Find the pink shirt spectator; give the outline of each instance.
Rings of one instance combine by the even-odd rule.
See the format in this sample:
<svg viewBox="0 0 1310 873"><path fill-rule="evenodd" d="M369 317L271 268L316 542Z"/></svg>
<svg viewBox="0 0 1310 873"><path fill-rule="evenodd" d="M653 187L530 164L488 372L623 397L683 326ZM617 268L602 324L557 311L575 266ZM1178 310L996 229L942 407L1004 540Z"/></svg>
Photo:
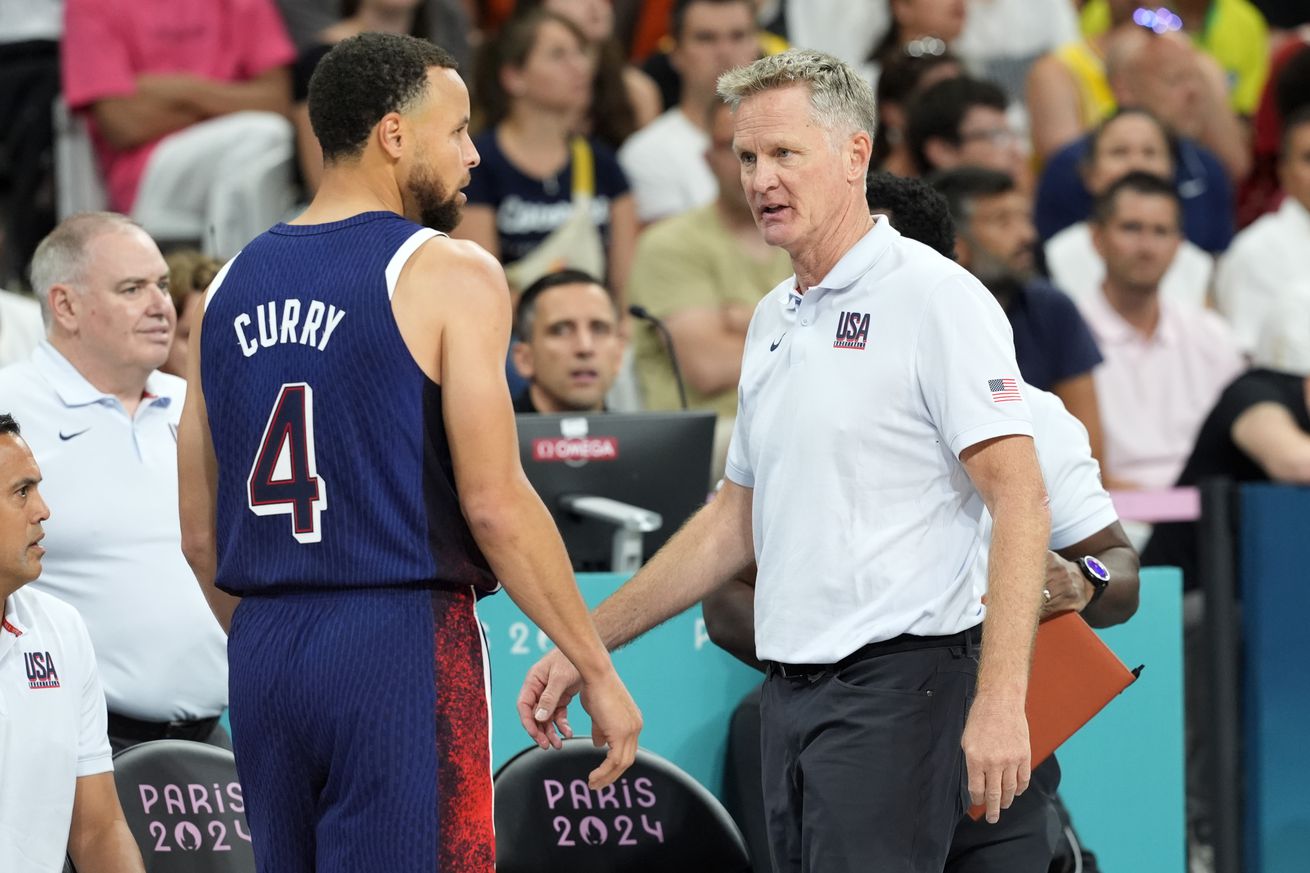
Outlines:
<svg viewBox="0 0 1310 873"><path fill-rule="evenodd" d="M1200 426L1226 386L1247 366L1229 328L1215 313L1162 299L1159 325L1153 336L1144 337L1114 310L1100 291L1080 302L1080 309L1104 356L1104 362L1093 371L1105 437L1105 465L1108 475L1152 490L1174 485L1193 447Z"/></svg>
<svg viewBox="0 0 1310 873"><path fill-rule="evenodd" d="M289 65L296 53L272 0L67 0L62 57L64 97L71 110L85 110L99 100L134 94L136 77L142 74L189 73L227 82L249 80L273 68ZM158 140L122 152L110 148L98 134L92 118L92 131L113 210L130 213L144 169Z"/></svg>

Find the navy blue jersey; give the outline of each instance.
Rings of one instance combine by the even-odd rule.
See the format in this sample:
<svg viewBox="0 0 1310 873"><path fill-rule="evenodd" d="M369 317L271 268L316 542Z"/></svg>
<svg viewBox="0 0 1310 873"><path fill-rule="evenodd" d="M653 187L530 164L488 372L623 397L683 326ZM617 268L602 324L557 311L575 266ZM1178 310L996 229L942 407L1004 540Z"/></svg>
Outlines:
<svg viewBox="0 0 1310 873"><path fill-rule="evenodd" d="M442 415L441 389L418 368L399 332L390 304L395 282L407 258L434 233L389 212L371 212L337 222L311 226L277 225L250 243L216 278L205 309L201 345L203 390L219 470L217 516L217 587L236 596L292 590L405 586L494 590L495 580L460 510ZM433 288L431 293L457 293L458 289Z"/></svg>

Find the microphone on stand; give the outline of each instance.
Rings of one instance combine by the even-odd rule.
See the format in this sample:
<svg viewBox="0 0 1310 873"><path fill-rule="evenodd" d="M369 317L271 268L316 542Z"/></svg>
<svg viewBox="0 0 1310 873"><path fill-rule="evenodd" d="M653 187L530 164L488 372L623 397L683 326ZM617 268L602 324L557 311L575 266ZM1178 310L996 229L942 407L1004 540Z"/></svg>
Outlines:
<svg viewBox="0 0 1310 873"><path fill-rule="evenodd" d="M685 386L676 354L672 337L665 323L642 306L634 304L629 306L629 313L635 317L651 324L663 339L678 389L681 407L684 411L688 409L688 404Z"/></svg>

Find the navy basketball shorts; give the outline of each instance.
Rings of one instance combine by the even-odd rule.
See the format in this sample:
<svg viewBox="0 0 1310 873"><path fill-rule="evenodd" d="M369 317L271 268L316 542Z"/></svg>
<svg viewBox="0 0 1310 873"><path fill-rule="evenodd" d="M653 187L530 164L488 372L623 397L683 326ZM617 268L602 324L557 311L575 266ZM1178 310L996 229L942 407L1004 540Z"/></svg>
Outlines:
<svg viewBox="0 0 1310 873"><path fill-rule="evenodd" d="M493 873L494 859L487 654L471 591L364 589L244 597L234 615L228 643L231 717L235 753L258 870L263 873L357 873L363 871L405 873Z"/></svg>

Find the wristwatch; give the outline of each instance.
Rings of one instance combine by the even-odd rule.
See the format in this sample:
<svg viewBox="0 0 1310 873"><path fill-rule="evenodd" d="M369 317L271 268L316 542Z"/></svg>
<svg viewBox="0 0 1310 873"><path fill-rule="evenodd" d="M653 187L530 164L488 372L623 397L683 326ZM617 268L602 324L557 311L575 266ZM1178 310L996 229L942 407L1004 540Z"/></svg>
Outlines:
<svg viewBox="0 0 1310 873"><path fill-rule="evenodd" d="M1084 577L1092 584L1094 591L1087 605L1092 605L1101 597L1111 581L1111 574L1104 564L1094 556L1083 556L1076 562Z"/></svg>

